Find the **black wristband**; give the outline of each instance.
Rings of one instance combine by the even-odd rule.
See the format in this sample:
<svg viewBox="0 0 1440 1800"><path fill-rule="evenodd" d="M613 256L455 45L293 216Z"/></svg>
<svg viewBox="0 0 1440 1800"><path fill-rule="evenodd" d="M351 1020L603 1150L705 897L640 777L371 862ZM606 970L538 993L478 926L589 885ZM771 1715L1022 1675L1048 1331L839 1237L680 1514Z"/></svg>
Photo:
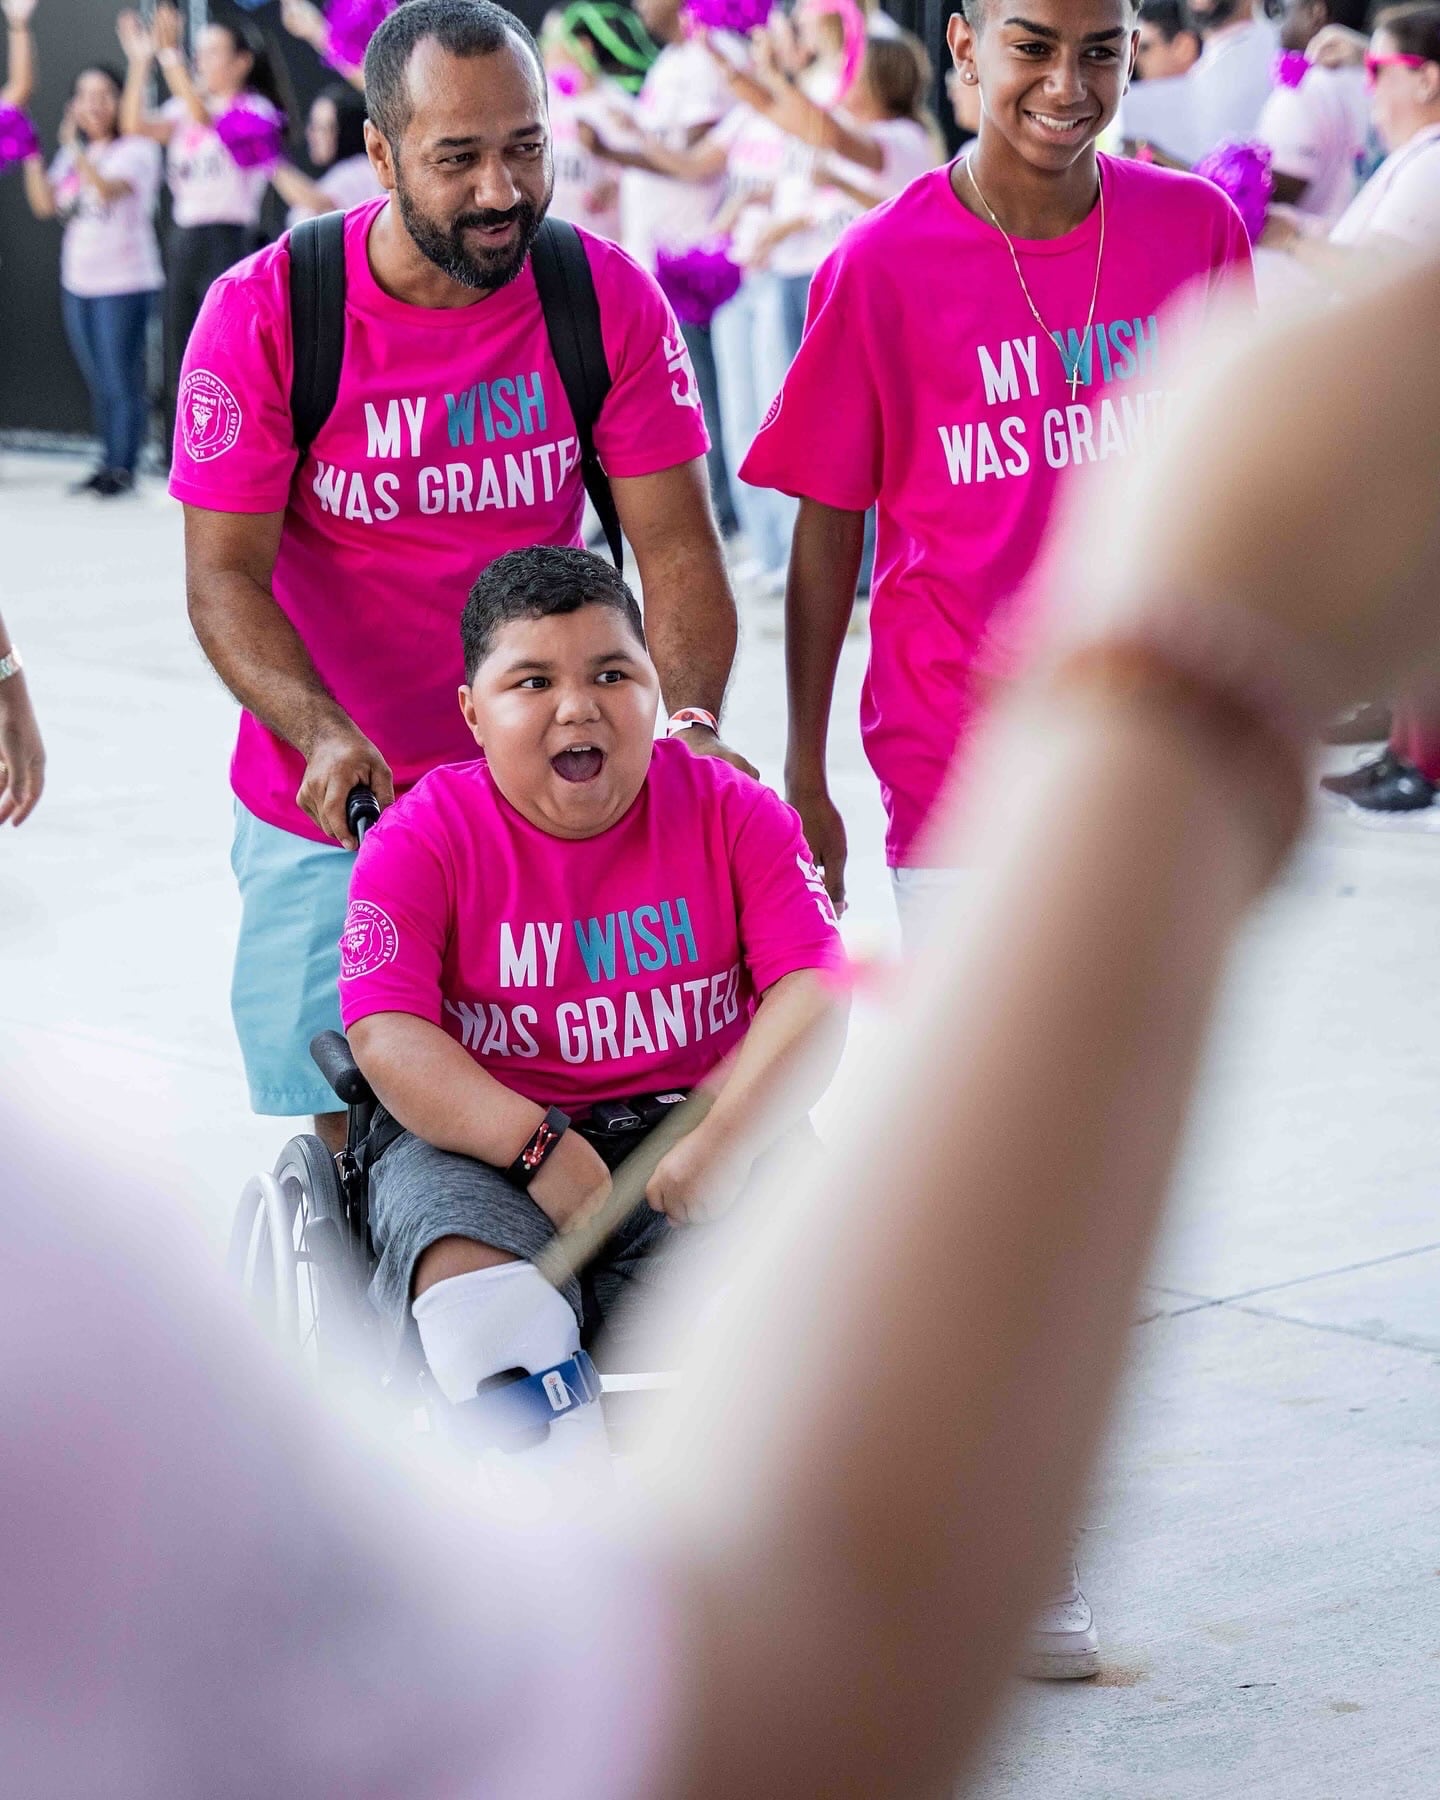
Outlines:
<svg viewBox="0 0 1440 1800"><path fill-rule="evenodd" d="M504 1172L507 1180L523 1191L528 1191L531 1184L570 1126L570 1117L559 1108L551 1107L514 1162Z"/></svg>

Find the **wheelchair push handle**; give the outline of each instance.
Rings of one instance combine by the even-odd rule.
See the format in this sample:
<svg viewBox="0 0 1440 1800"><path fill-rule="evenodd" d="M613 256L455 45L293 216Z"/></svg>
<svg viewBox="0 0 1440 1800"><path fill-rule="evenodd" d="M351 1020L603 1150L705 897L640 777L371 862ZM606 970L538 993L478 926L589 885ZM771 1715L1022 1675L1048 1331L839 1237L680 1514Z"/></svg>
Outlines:
<svg viewBox="0 0 1440 1800"><path fill-rule="evenodd" d="M348 1107L373 1102L375 1097L359 1068L344 1036L336 1030L327 1030L317 1035L310 1044L311 1058L341 1101Z"/></svg>
<svg viewBox="0 0 1440 1800"><path fill-rule="evenodd" d="M346 814L347 826L359 845L369 828L379 820L381 813L380 805L373 792L367 785L357 784L348 794L346 804Z"/></svg>

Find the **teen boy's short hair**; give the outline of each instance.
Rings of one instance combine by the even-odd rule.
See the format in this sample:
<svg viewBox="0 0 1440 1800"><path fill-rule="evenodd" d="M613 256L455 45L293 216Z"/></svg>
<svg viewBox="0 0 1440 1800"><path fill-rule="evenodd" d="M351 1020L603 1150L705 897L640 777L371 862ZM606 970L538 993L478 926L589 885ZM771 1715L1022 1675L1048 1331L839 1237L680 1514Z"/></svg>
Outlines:
<svg viewBox="0 0 1440 1800"><path fill-rule="evenodd" d="M498 629L515 620L534 620L572 613L589 604L603 605L621 614L642 646L645 642L641 610L619 571L609 562L580 549L537 546L502 554L485 568L471 590L460 621L467 682L472 682L478 667L490 652Z"/></svg>

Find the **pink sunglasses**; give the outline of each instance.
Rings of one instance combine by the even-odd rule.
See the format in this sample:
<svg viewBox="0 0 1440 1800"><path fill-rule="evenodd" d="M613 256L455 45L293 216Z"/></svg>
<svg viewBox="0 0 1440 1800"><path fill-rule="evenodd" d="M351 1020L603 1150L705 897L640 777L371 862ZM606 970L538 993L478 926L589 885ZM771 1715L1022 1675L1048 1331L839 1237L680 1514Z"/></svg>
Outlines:
<svg viewBox="0 0 1440 1800"><path fill-rule="evenodd" d="M1381 70L1388 66L1401 66L1412 69L1424 68L1430 59L1414 54L1379 54L1369 53L1364 60L1364 69L1367 87L1373 90L1378 81Z"/></svg>

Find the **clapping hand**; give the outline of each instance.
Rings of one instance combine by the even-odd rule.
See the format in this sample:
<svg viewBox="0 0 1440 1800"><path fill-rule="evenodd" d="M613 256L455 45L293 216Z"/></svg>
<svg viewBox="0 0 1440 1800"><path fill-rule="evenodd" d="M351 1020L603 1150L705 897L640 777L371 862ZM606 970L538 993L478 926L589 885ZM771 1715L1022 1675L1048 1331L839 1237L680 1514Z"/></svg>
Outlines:
<svg viewBox="0 0 1440 1800"><path fill-rule="evenodd" d="M23 28L28 25L36 9L37 0L3 0L2 10L7 21L11 26Z"/></svg>
<svg viewBox="0 0 1440 1800"><path fill-rule="evenodd" d="M117 37L129 62L149 62L155 54L155 38L137 11L127 10L120 13L117 19Z"/></svg>
<svg viewBox="0 0 1440 1800"><path fill-rule="evenodd" d="M154 40L158 51L179 50L183 43L183 20L179 9L165 0L154 9Z"/></svg>

